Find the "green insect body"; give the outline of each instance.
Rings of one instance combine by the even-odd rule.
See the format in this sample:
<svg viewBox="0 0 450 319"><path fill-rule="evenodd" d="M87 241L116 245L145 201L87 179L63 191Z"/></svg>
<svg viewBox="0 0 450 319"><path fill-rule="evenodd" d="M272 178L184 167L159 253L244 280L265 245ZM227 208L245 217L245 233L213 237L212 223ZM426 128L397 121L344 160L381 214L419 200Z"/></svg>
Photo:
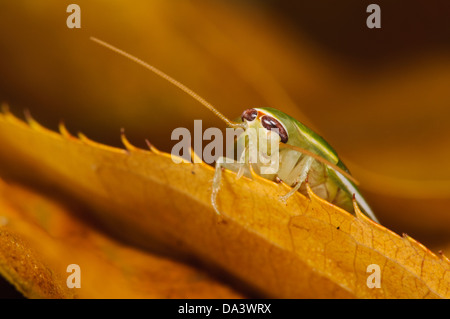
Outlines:
<svg viewBox="0 0 450 319"><path fill-rule="evenodd" d="M239 176L244 174L250 177L249 165L252 165L253 171L260 176L275 181L282 181L293 188L289 193L279 199L284 202L298 190L306 194L306 187L305 180L307 179L312 191L320 197L354 214L353 201L354 196L362 211L373 220L379 222L360 193L355 183L336 170L324 163L300 152L289 148L279 148L279 167L277 173L267 174L262 173L262 168L269 165L258 160L250 161L247 154L245 162L241 165L234 164L230 165L222 158L217 166L215 183L213 187L213 206L218 210L215 203L216 189L221 186L217 183L220 173L218 167L223 167L238 172ZM244 123L246 129L252 129L266 131L269 135L268 139L273 138L280 142L307 150L319 156L349 174L349 170L339 158L336 152L322 137L294 118L274 108L254 108L244 111L238 122ZM248 140L243 133L237 140L235 144L242 144L240 149L248 150ZM273 128L278 129L278 135L268 133ZM237 154L236 161L242 155Z"/></svg>
<svg viewBox="0 0 450 319"><path fill-rule="evenodd" d="M244 133L237 138L236 143L244 151L229 161L222 157L217 160L213 181L211 197L211 203L217 214L221 215L217 202L217 198L221 183L222 167L237 172L237 178L245 174L251 177L250 165L255 173L262 177L275 181L280 180L293 188L279 200L286 202L296 191L305 192L305 181L308 181L311 188L318 196L354 214L353 197L364 213L373 220L379 222L360 193L349 172L332 147L320 136L299 121L280 111L272 108L256 108L245 110L240 118L235 123L229 120L212 105L186 86L166 74L155 67L122 50L92 36L93 41L137 63L166 80L189 95L211 111L230 127L243 129ZM250 143L247 137L255 130L257 140L274 142L282 147L275 150L268 148L264 151L257 148L257 161L247 153ZM258 160L259 155L270 158L277 156L278 169L274 172L267 173L263 170L269 163Z"/></svg>

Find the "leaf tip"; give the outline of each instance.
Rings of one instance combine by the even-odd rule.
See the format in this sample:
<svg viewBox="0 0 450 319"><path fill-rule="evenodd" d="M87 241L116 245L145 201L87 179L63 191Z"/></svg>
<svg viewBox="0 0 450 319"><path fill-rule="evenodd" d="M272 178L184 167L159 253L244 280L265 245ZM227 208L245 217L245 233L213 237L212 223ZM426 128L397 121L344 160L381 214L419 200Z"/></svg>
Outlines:
<svg viewBox="0 0 450 319"><path fill-rule="evenodd" d="M249 168L250 174L253 180L254 179L258 177L255 177L259 175L255 172L255 171L253 167L253 164L252 166L250 162Z"/></svg>
<svg viewBox="0 0 450 319"><path fill-rule="evenodd" d="M426 255L432 256L434 259L438 258L438 256L432 252L424 245L418 241L411 237L407 234L406 233L402 233L402 238L406 241L413 247L421 251ZM446 257L444 258L448 260Z"/></svg>
<svg viewBox="0 0 450 319"><path fill-rule="evenodd" d="M9 105L5 102L2 102L1 107L1 112L5 114L6 114L10 113L9 109Z"/></svg>
<svg viewBox="0 0 450 319"><path fill-rule="evenodd" d="M362 212L357 202L355 194L353 194L353 196L352 201L355 214L355 215L357 218L357 219L369 224L374 225L378 225L376 226L380 227L382 226L370 218L365 214Z"/></svg>
<svg viewBox="0 0 450 319"><path fill-rule="evenodd" d="M36 121L32 118L30 110L27 108L25 109L23 110L25 111L23 111L26 122L32 127L32 123Z"/></svg>
<svg viewBox="0 0 450 319"><path fill-rule="evenodd" d="M124 128L121 128L120 133L121 137L121 141L124 146L125 146L126 150L130 151L131 152L138 150L138 148L131 144L127 138L126 139L125 130Z"/></svg>
<svg viewBox="0 0 450 319"><path fill-rule="evenodd" d="M18 121L15 116L11 113L9 106L9 105L4 102L3 102L1 106L1 112L2 117L6 119L7 120L13 120Z"/></svg>
<svg viewBox="0 0 450 319"><path fill-rule="evenodd" d="M308 196L310 200L315 196L315 194L312 189L309 183L308 179L306 179L305 182Z"/></svg>
<svg viewBox="0 0 450 319"><path fill-rule="evenodd" d="M253 166L250 162L249 169L251 180L258 180L259 182L266 183L275 183L269 179L263 177L257 173L256 172ZM280 183L284 184L287 188L288 189L290 189L290 187L286 184L282 182ZM245 173L243 176L248 178L248 177ZM279 184L278 182L277 184Z"/></svg>
<svg viewBox="0 0 450 319"><path fill-rule="evenodd" d="M63 120L60 120L59 125L58 123L58 128L61 135L65 138L72 139L76 139L76 137L71 134L67 129Z"/></svg>
<svg viewBox="0 0 450 319"><path fill-rule="evenodd" d="M145 141L150 151L156 154L160 154L161 152L155 147L154 146L148 139L145 139Z"/></svg>
<svg viewBox="0 0 450 319"><path fill-rule="evenodd" d="M192 147L191 146L190 151L191 159L193 163L204 163L201 157L197 155Z"/></svg>
<svg viewBox="0 0 450 319"><path fill-rule="evenodd" d="M44 130L46 129L33 118L29 109L26 109L22 112L24 112L25 119L28 124L32 129L37 130Z"/></svg>
<svg viewBox="0 0 450 319"><path fill-rule="evenodd" d="M439 257L443 260L448 263L450 263L450 259L445 255L444 254L442 250L439 250L438 253Z"/></svg>
<svg viewBox="0 0 450 319"><path fill-rule="evenodd" d="M123 153L127 154L127 150L120 148L115 147L106 145L95 141L90 139L84 134L81 132L79 132L77 133L79 141L89 146L102 149L111 151L119 153Z"/></svg>
<svg viewBox="0 0 450 319"><path fill-rule="evenodd" d="M94 141L88 138L84 133L80 132L78 132L77 135L79 140L84 143L92 146L96 146L97 143Z"/></svg>
<svg viewBox="0 0 450 319"><path fill-rule="evenodd" d="M77 135L80 140L84 142L88 140L88 139L82 132L78 132Z"/></svg>

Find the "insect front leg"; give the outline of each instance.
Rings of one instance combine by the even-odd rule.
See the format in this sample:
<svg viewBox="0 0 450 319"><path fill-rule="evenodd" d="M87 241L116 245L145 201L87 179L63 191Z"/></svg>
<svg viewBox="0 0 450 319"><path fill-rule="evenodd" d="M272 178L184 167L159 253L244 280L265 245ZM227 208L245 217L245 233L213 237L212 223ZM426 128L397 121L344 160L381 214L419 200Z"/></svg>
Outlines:
<svg viewBox="0 0 450 319"><path fill-rule="evenodd" d="M222 176L222 169L227 169L232 171L237 172L237 180L243 175L251 177L251 174L248 166L248 162L245 159L245 154L239 162L233 161L225 157L219 157L216 162L215 167L215 171L213 179L211 197L211 203L216 213L221 216L220 212L217 205L217 196L220 189Z"/></svg>
<svg viewBox="0 0 450 319"><path fill-rule="evenodd" d="M300 174L296 180L296 184L288 193L284 195L279 197L279 200L284 203L286 203L289 198L298 191L302 184L306 179L313 163L314 159L313 158L308 156L307 158L306 156L305 162L301 161L298 165L303 165L302 169Z"/></svg>
<svg viewBox="0 0 450 319"><path fill-rule="evenodd" d="M212 186L211 201L211 203L216 213L220 216L221 214L217 206L217 196L218 192L220 189L220 185L222 174L222 163L225 158L223 157L219 157L216 162L215 169Z"/></svg>

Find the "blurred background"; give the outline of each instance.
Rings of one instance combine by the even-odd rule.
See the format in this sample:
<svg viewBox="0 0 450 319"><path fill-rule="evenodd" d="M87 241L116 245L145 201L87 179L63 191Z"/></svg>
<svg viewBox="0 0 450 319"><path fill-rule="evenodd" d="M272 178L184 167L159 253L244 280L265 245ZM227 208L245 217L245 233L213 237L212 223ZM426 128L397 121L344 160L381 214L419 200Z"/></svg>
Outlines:
<svg viewBox="0 0 450 319"><path fill-rule="evenodd" d="M3 1L0 6L0 101L8 104L12 112L22 118L26 108L39 123L55 130L62 119L71 133L82 132L95 141L121 147L119 129L124 128L128 138L135 146L145 147L146 137L160 150L170 151L174 143L170 138L172 130L178 127L193 128L193 119L203 119L204 125L225 128L224 124L191 98L139 66L89 41L89 36L95 36L119 47L156 66L197 92L230 118L236 118L247 108L268 106L277 108L295 117L321 134L337 151L361 185L362 190L383 225L400 234L405 232L434 251L442 249L450 256L450 59L450 3L446 1L375 1L381 8L381 29L368 29L366 7L374 1L290 1L286 0L244 1L155 0L151 1L75 1L81 7L81 29L69 29L66 25L68 1L53 0Z"/></svg>

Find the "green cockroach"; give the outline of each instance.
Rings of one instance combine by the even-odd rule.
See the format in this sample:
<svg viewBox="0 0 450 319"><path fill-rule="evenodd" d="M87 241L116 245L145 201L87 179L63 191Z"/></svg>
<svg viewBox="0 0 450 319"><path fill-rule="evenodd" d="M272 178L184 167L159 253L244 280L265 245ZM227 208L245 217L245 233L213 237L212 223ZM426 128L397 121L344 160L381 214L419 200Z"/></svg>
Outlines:
<svg viewBox="0 0 450 319"><path fill-rule="evenodd" d="M217 160L211 195L211 203L217 214L221 215L216 199L220 188L222 169L226 168L238 173L238 177L250 174L250 165L254 172L262 177L278 182L282 181L293 188L285 195L280 197L281 201L286 202L288 198L304 187L306 181L318 196L354 214L353 199L357 202L365 214L373 220L378 222L376 217L356 186L357 182L350 174L349 170L339 158L336 152L322 137L294 118L274 108L253 108L245 110L237 121L230 121L213 106L192 90L163 72L132 55L101 40L91 37L93 41L111 50L132 60L165 79L195 99L226 123L229 127L243 129L244 133L236 139L236 143L244 150L234 158L241 161L231 163L222 157ZM256 135L257 140L263 139L269 142L279 143L279 148L273 149L268 148L263 155L260 149L256 148L258 155L265 157L278 156L278 171L267 174L261 169L267 166L267 162L252 159L248 154L249 146L248 131L263 132Z"/></svg>

